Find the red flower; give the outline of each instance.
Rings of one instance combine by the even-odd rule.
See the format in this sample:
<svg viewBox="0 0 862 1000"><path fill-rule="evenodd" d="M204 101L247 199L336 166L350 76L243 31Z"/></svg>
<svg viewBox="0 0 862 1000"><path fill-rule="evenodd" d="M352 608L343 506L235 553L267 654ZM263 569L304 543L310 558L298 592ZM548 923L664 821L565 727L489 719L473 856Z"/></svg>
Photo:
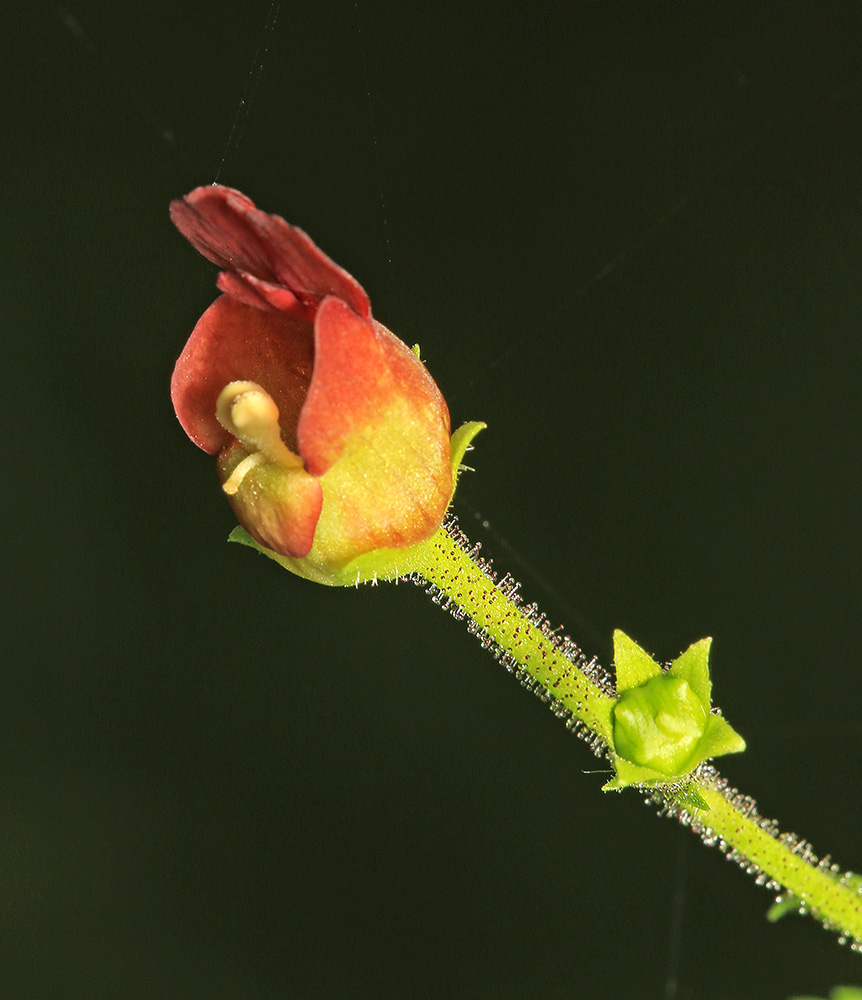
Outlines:
<svg viewBox="0 0 862 1000"><path fill-rule="evenodd" d="M200 318L176 365L171 384L172 400L180 422L193 442L217 458L218 474L238 518L253 539L297 573L324 583L346 583L410 570L408 551L438 530L454 489L454 475L467 444L482 425L465 425L451 444L447 404L417 355L372 317L368 298L358 282L321 252L303 231L259 210L239 191L210 185L171 203L171 220L198 251L223 269L216 282L223 293Z"/></svg>

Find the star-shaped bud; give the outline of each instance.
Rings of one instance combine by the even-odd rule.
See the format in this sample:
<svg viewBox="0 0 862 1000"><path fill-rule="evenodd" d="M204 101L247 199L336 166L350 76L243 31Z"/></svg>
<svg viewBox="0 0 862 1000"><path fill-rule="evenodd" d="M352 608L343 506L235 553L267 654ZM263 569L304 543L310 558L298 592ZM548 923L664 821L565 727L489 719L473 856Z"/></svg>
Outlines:
<svg viewBox="0 0 862 1000"><path fill-rule="evenodd" d="M618 790L631 785L651 787L673 784L678 785L680 802L704 809L705 803L686 779L701 762L714 757L745 750L745 742L712 706L708 659L711 639L705 638L693 644L665 670L626 634L617 629L614 634L614 654L618 698L613 708L613 739L612 756L616 777L604 786L604 790Z"/></svg>

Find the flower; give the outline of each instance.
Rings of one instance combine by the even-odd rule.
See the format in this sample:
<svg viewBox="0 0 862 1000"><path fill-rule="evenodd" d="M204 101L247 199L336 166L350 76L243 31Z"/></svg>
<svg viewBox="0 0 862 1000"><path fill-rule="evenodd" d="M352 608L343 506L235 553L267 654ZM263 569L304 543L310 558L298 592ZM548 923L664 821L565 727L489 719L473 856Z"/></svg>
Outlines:
<svg viewBox="0 0 862 1000"><path fill-rule="evenodd" d="M674 661L666 671L625 633L617 629L614 633L614 653L618 698L613 707L613 739L612 756L616 777L604 786L604 790L616 790L632 785L652 787L680 781L681 802L687 794L691 804L707 808L701 798L690 789L686 790L684 779L701 763L710 758L745 750L745 741L711 705L712 687L708 663L711 639L707 638L694 643Z"/></svg>
<svg viewBox="0 0 862 1000"><path fill-rule="evenodd" d="M300 575L323 583L344 584L410 572L410 551L438 531L450 500L462 456L482 424L467 424L451 438L447 404L417 354L372 317L368 297L356 280L322 253L303 231L263 212L239 191L215 185L198 188L170 205L172 222L200 253L223 269L215 282L223 294L202 314L176 364L170 386L177 418L194 444L217 457L218 476L241 525L261 549Z"/></svg>

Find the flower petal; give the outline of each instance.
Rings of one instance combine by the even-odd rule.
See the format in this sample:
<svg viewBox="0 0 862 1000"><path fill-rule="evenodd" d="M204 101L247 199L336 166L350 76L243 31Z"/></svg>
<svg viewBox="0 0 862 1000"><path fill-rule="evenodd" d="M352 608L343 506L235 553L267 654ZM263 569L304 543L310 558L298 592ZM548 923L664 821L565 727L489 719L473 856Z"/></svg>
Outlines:
<svg viewBox="0 0 862 1000"><path fill-rule="evenodd" d="M227 497L239 521L258 543L284 556L298 558L306 557L313 546L315 531L322 507L323 495L320 481L299 467L287 470L274 464L262 463L255 466L242 480L237 491ZM225 480L246 455L237 442L220 454L218 461L220 479Z"/></svg>
<svg viewBox="0 0 862 1000"><path fill-rule="evenodd" d="M244 380L257 382L271 395L278 408L283 441L296 453L295 430L311 377L313 362L313 331L310 323L277 311L262 311L223 295L209 307L198 322L176 364L171 383L172 400L180 423L193 442L210 454L217 454L234 439L216 420L216 400L223 387L233 381Z"/></svg>
<svg viewBox="0 0 862 1000"><path fill-rule="evenodd" d="M314 371L297 430L298 451L312 475L323 475L342 455L353 438L369 438L369 432L384 420L392 422L392 404L403 404L406 416L400 423L400 429L408 438L415 429L424 436L426 421L436 432L445 425L445 436L435 440L436 450L448 449L449 435L448 409L438 388L415 354L382 325L360 317L338 298L327 298L321 304L314 319L315 353ZM431 463L436 456L429 453L425 459Z"/></svg>
<svg viewBox="0 0 862 1000"><path fill-rule="evenodd" d="M402 549L428 538L440 525L452 494L453 480L449 442L449 413L442 395L417 356L384 327L374 321L361 319L341 299L329 298L322 302L315 319L315 367L297 430L299 453L310 473L323 477L324 501L312 555L336 570L363 553L379 549Z"/></svg>
<svg viewBox="0 0 862 1000"><path fill-rule="evenodd" d="M322 252L302 230L289 224L281 217L259 211L250 199L238 191L217 185L198 188L171 203L171 218L178 229L201 254L228 272L243 272L262 281L286 287L305 305L315 305L328 295L335 295L347 302L357 314L366 318L371 316L368 297L357 281Z"/></svg>
<svg viewBox="0 0 862 1000"><path fill-rule="evenodd" d="M275 309L279 311L293 314L298 318L304 318L310 321L313 317L312 311L302 304L291 291L283 286L264 281L244 272L235 272L223 271L217 276L216 285L222 292L247 305L262 309Z"/></svg>

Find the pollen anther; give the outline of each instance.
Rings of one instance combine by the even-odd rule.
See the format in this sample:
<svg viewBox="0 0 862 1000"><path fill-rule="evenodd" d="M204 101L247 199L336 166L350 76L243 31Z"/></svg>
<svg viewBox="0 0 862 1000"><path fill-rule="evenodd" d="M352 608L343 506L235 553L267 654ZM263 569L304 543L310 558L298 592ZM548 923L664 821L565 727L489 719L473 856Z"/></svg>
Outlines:
<svg viewBox="0 0 862 1000"><path fill-rule="evenodd" d="M302 460L285 445L281 438L278 408L271 396L257 383L246 381L236 381L228 384L219 395L216 406L216 416L222 427L235 437L249 454L237 467L224 485L226 492L235 492L243 477L253 465L265 460L287 468L294 468L302 465ZM235 489L229 490L228 485L239 474ZM255 461L247 464L252 457Z"/></svg>

